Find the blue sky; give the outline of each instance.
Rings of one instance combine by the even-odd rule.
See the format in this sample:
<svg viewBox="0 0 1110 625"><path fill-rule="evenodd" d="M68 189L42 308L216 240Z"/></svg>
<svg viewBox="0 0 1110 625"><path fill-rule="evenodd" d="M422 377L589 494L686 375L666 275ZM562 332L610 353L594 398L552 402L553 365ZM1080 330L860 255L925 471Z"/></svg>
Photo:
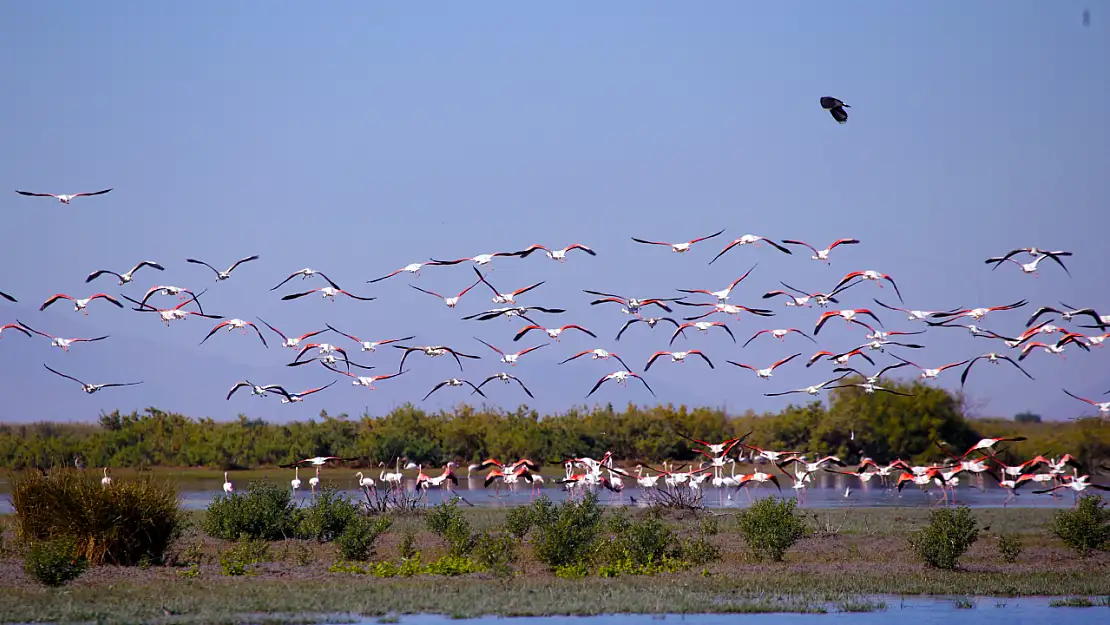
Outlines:
<svg viewBox="0 0 1110 625"><path fill-rule="evenodd" d="M624 317L615 306L590 306L585 288L642 297L674 296L676 287L719 289L759 262L730 302L775 309L776 318L727 320L740 342L761 328L797 327L811 332L820 309L788 309L759 297L783 280L802 289L829 290L846 272L872 268L895 277L911 309L1002 305L1027 297L1027 309L988 317L984 325L1003 333L1018 333L1035 306L1060 302L1110 311L1109 252L1100 232L1110 190L1110 135L1104 109L1110 94L1110 17L1095 10L1085 29L1081 3L1030 1L814 4L715 2L509 3L368 3L222 2L160 3L9 2L0 7L6 98L0 170L10 189L68 193L114 187L112 194L64 204L8 194L0 236L1 288L21 303L0 302L0 324L20 319L40 330L69 337L112 336L62 353L43 339L5 333L0 343L0 420L94 419L101 410L159 408L221 419L243 414L276 420L308 418L320 412L379 413L420 398L437 382L460 373L452 360L412 357L409 372L370 391L341 383L295 406L224 394L240 378L306 390L336 377L317 366L287 368L293 353L233 332L197 345L215 322L193 318L166 328L153 317L94 303L84 318L64 302L40 314L37 307L56 291L82 297L102 289L137 297L155 283L206 289L205 311L252 320L259 315L292 335L331 325L371 340L415 334L415 344L445 344L479 356L461 375L476 382L506 367L474 336L513 351L543 340L511 341L520 321L463 322L459 317L492 306L486 289L474 289L452 311L406 283L453 295L474 280L469 263L365 284L410 262L578 242L599 252L558 264L543 257L497 259L488 277L503 291L546 280L520 302L568 308L567 314L536 317L544 324L580 323L600 337L568 335L511 368L534 391L540 411L578 406L595 381L618 366L586 359L555 364L576 351L601 347L617 352L638 372L669 333L636 326L614 343ZM765 366L790 353L816 351L805 338L759 339L744 349L713 332L675 341L676 349L702 348L718 368L658 361L645 376L664 402L774 411L791 400L762 395L827 380L831 367L795 360L765 382L725 360ZM1027 409L1062 419L1085 411L1060 388L1095 398L1110 387L1106 353L1070 348L1066 360L1036 352L1025 361L1035 383L1009 368L977 365L966 387L979 415L1008 415ZM711 267L706 263L727 242L746 233L824 244L852 236L863 244L835 250L832 267L767 248L736 248ZM928 349L901 352L926 366L939 366L1002 347L953 329L918 336ZM992 273L984 258L1026 245L1074 251L1070 278L1050 264L1034 279L1010 265ZM286 275L307 265L374 302L280 301L281 294L324 284L315 279L268 291ZM144 385L90 395L43 370L43 363L91 382L144 380ZM124 288L108 276L86 286L84 277L95 269L125 270L144 258L164 263L166 272L143 270ZM723 229L725 234L682 255L631 242L628 237L680 241ZM861 342L862 332L831 322L818 337L824 350L843 351ZM866 283L845 293L845 308L897 302L891 290ZM262 256L218 285L208 270L183 261L196 256L221 267L252 253ZM636 383L604 386L589 401L651 402ZM490 383L488 402L509 409L528 399L517 387ZM381 374L396 370L399 350L352 356ZM817 103L826 94L851 104L849 123L840 127ZM471 398L459 389L443 389L421 406L437 410ZM899 314L876 310L889 330L920 329ZM958 387L957 371L939 382Z"/></svg>

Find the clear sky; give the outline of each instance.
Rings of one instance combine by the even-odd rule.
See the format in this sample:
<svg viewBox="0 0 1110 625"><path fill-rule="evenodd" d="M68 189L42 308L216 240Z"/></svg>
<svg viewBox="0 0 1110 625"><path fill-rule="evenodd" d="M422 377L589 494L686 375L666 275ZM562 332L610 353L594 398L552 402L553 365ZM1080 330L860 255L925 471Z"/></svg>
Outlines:
<svg viewBox="0 0 1110 625"><path fill-rule="evenodd" d="M317 365L288 369L293 352L235 332L199 342L215 322L193 318L166 328L154 317L94 302L85 318L64 301L41 313L36 308L54 292L84 297L101 290L138 297L154 283L206 289L205 311L252 320L259 315L291 335L332 325L370 340L416 335L415 344L445 344L478 356L461 375L476 382L506 367L475 336L511 351L542 342L534 333L513 344L519 319L468 323L459 317L492 306L488 289L474 288L453 311L407 284L453 295L475 280L468 263L365 284L408 263L578 242L598 251L560 264L541 256L496 259L489 277L503 291L546 280L520 302L567 308L567 314L535 316L543 324L582 323L600 338L572 334L523 358L513 371L532 389L542 412L571 409L614 364L586 359L556 364L581 349L615 350L638 373L654 350L667 348L668 330L634 327L614 343L625 317L615 305L591 306L583 288L641 297L674 297L676 288L721 288L759 262L730 302L775 309L776 318L725 318L741 343L758 329L797 327L811 333L820 309L790 309L759 296L784 281L804 289L830 290L846 272L872 268L895 277L910 308L933 310L1031 301L1024 310L988 316L983 326L1017 334L1036 305L1063 302L1110 312L1105 236L1110 162L1110 12L1093 9L1089 28L1082 25L1083 4L1067 1L786 3L700 2L419 3L250 1L14 2L0 4L3 104L0 174L8 188L60 193L116 189L66 206L51 199L6 195L0 235L0 289L19 298L19 305L0 300L0 324L22 320L40 330L68 337L112 336L65 352L7 331L0 342L0 420L94 419L102 410L156 408L221 419L243 414L276 420L309 418L319 412L382 413L409 400L434 410L473 398L458 388L418 401L436 382L460 374L453 360L410 357L406 374L368 391L346 380L296 406L226 392L240 378L306 390L336 377ZM795 334L782 343L764 335L744 350L717 331L675 341L676 349L701 348L717 367L659 360L645 376L663 402L773 411L792 400L762 395L828 380L831 365L803 366L817 347ZM1065 360L1039 352L1024 361L1035 383L1008 366L975 366L967 385L979 415L1009 415L1027 408L1058 419L1091 412L1060 389L1096 398L1110 388L1110 354L1071 347ZM928 348L901 353L930 368L1005 347L959 330L937 329L918 337ZM832 267L769 248L740 247L707 266L724 244L746 233L825 244L852 236L863 244L834 250ZM1073 251L1070 278L1050 263L1033 279L1009 265L992 272L983 259L1028 245ZM280 294L323 285L319 278L267 290L306 265L373 301L280 300ZM896 305L892 290L865 283L845 293L844 307L871 306L891 331L923 328L873 304L872 296ZM123 288L109 276L86 286L83 278L96 268L123 271L144 258L161 262L167 271L142 270ZM818 336L822 348L841 352L861 342L863 333L834 320ZM144 381L144 385L91 394L43 369L43 363L91 382ZM629 237L678 241L727 230L684 255L631 242ZM195 256L222 267L250 254L262 255L225 282L183 259ZM626 389L607 383L589 401L653 401L634 380ZM399 349L358 354L351 357L383 374L397 370ZM763 367L796 351L804 354L765 380L725 363L730 359ZM517 387L489 384L489 403L511 410L528 398ZM851 104L849 123L839 126L817 102L827 94ZM939 382L958 387L958 370Z"/></svg>

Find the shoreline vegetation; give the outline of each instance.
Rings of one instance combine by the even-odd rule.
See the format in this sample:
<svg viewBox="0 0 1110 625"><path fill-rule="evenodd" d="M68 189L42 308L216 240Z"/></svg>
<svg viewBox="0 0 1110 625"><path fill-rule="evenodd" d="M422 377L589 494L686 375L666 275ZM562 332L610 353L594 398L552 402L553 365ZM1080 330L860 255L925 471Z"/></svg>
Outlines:
<svg viewBox="0 0 1110 625"><path fill-rule="evenodd" d="M887 394L867 395L857 388L834 389L825 403L790 404L777 413L731 415L719 409L670 405L578 408L546 416L524 406L510 412L461 404L452 411L426 412L409 403L381 416L330 415L322 410L318 419L281 423L241 417L231 421L192 418L152 407L129 415L116 412L101 415L97 423L60 423L0 424L0 469L17 470L71 466L79 459L88 468L200 467L223 470L259 469L321 454L359 458L356 468L375 467L402 457L427 467L440 467L452 460L462 464L496 457L505 460L526 457L542 465L560 464L567 457L600 457L607 452L625 463L698 460L697 445L681 438L679 434L713 442L751 433L746 442L767 449L799 450L819 456L832 454L853 465L866 455L881 463L900 458L913 463L935 462L946 458L935 442L943 441L958 454L983 437L1024 436L1027 440L1005 446L998 457L1011 464L1039 455L1058 456L1068 452L1092 472L1110 456L1110 428L1098 418L1041 422L1036 415L1020 414L1014 419L967 419L962 396L918 382L893 384L894 389L913 394L912 398Z"/></svg>
<svg viewBox="0 0 1110 625"><path fill-rule="evenodd" d="M547 509L560 540L549 545L542 520L509 510L438 507L420 514L392 515L387 529L373 536L371 551L363 561L346 560L344 541L302 537L279 540L220 539L207 535L205 513L186 513L183 532L160 564L90 566L84 574L60 588L43 587L22 570L26 553L17 540L15 519L7 518L0 556L0 622L54 621L143 622L168 618L175 622L258 622L260 615L273 622L337 621L312 615L365 615L432 612L455 616L644 613L875 611L886 607L873 597L908 595L1093 597L1095 604L1110 593L1110 554L1099 552L1081 559L1049 531L1055 511L1035 509L987 509L970 511L980 533L955 570L934 569L916 560L909 538L929 522L934 510L910 508L858 509L798 512L804 531L779 562L756 556L751 550L736 515L678 511L606 510L595 519L584 503L568 519L576 527L598 523L599 537L588 549L589 565L575 564L574 543L558 525L559 505ZM1016 553L999 548L1002 537L1021 543ZM489 536L500 536L501 547L484 544ZM654 549L665 554L657 561L643 553ZM618 546L624 556L601 557Z"/></svg>

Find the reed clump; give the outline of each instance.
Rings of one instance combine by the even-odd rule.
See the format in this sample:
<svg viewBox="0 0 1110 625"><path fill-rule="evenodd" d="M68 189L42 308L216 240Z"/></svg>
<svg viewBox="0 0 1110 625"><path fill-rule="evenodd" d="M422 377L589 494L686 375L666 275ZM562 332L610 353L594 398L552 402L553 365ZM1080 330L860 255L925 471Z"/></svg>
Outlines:
<svg viewBox="0 0 1110 625"><path fill-rule="evenodd" d="M31 472L20 478L13 478L12 503L16 513L18 537L29 544L60 539L71 539L75 555L93 565L106 564L120 565L157 564L163 563L168 550L184 529L185 517L179 505L176 487L171 483L150 478L141 478L102 485L100 476L75 469L56 469L47 473Z"/></svg>

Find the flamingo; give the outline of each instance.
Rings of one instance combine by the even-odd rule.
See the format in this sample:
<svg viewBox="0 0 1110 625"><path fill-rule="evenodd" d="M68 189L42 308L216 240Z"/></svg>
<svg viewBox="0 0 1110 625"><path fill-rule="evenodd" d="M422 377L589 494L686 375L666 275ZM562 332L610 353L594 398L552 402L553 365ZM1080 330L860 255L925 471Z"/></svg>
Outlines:
<svg viewBox="0 0 1110 625"><path fill-rule="evenodd" d="M144 260L137 264L130 270L122 274L107 270L100 270L90 273L84 282L88 283L105 274L113 275L117 277L119 286L122 286L132 281L135 272L144 267L150 267L161 271L165 270L163 266L153 261Z"/></svg>
<svg viewBox="0 0 1110 625"><path fill-rule="evenodd" d="M112 483L112 479L109 474L109 468L104 466L103 471L103 476L101 480L102 487L109 487Z"/></svg>
<svg viewBox="0 0 1110 625"><path fill-rule="evenodd" d="M74 302L74 312L83 312L86 316L88 313L86 309L88 304L97 299L102 299L120 308L123 307L121 303L107 294L101 293L97 293L85 299L78 299L68 295L59 293L52 296L42 304L39 310L43 311L57 301L61 299L69 300Z"/></svg>
<svg viewBox="0 0 1110 625"><path fill-rule="evenodd" d="M159 285L150 288L139 303L141 305L146 305L147 301L156 293L166 296L179 296L179 299L184 300L195 299L196 295L191 290L181 287L169 285ZM183 293L190 296L188 299ZM199 308L199 300L196 300Z"/></svg>
<svg viewBox="0 0 1110 625"><path fill-rule="evenodd" d="M384 276L367 281L367 283L375 283L389 278L404 272L411 273L418 277L419 277L421 268L425 266L440 266L446 263L436 262L415 263L409 264Z"/></svg>
<svg viewBox="0 0 1110 625"><path fill-rule="evenodd" d="M799 240L790 240L786 239L782 240L782 244L799 245L809 248L814 254L811 259L817 261L821 261L830 264L829 255L831 251L840 245L846 245L859 244L860 240L852 238L842 238L835 241L826 248L822 250L817 250L814 246Z"/></svg>
<svg viewBox="0 0 1110 625"><path fill-rule="evenodd" d="M731 292L739 283L746 279L758 264L758 263L744 274L732 282L724 289L717 291L711 291L704 289L676 289L680 292L694 294L704 294L709 295L715 298L717 302L723 304L728 300Z"/></svg>
<svg viewBox="0 0 1110 625"><path fill-rule="evenodd" d="M376 484L372 477L364 476L362 472L357 472L355 475L359 487L365 489L368 495L371 489L376 491Z"/></svg>
<svg viewBox="0 0 1110 625"><path fill-rule="evenodd" d="M849 374L845 373L844 375L806 388L774 393L764 393L765 396L778 396L803 392L812 395L817 395L827 386L841 380Z"/></svg>
<svg viewBox="0 0 1110 625"><path fill-rule="evenodd" d="M1051 251L1043 250L1034 247L1022 248L1012 250L1002 256L989 258L984 262L987 264L994 264L994 270L1004 262L1011 261L1020 265L1025 273L1036 273L1036 264L1042 259L1048 257L1058 264L1071 276L1066 267L1060 259L1061 257L1072 256L1072 252L1064 251ZM1033 257L1033 262L1026 265L1023 265L1017 261L1013 261L1012 257L1020 253L1025 253ZM1033 269L1025 269L1031 265Z"/></svg>
<svg viewBox="0 0 1110 625"><path fill-rule="evenodd" d="M491 301L495 304L514 304L516 297L540 286L545 283L545 280L507 293L501 293L486 279L476 267L472 268L479 278L479 282L484 283L495 294Z"/></svg>
<svg viewBox="0 0 1110 625"><path fill-rule="evenodd" d="M534 346L515 353L508 354L493 345L475 337L475 339L501 355L500 363L501 362L515 367L519 357L538 349L547 345L547 343Z"/></svg>
<svg viewBox="0 0 1110 625"><path fill-rule="evenodd" d="M18 326L10 326L15 327L22 326L21 330L30 332L51 339L51 346L60 348L68 354L70 344L82 342L94 342L103 340L109 338L108 335L92 338L73 338L69 339L57 337L34 329L17 319Z"/></svg>
<svg viewBox="0 0 1110 625"><path fill-rule="evenodd" d="M301 465L311 465L317 467L323 466L330 462L350 462L360 460L356 457L322 456L315 456L317 457L306 458L295 461L291 463L277 465L280 468L292 468Z"/></svg>
<svg viewBox="0 0 1110 625"><path fill-rule="evenodd" d="M647 318L637 317L627 321L617 333L615 340L619 341L621 336L633 323L642 322L646 323L649 328L654 329L657 324L661 321L666 321L678 328L680 324L672 318L666 317L649 317Z"/></svg>
<svg viewBox="0 0 1110 625"><path fill-rule="evenodd" d="M69 204L71 200L80 197L88 197L102 195L114 190L111 188L106 189L94 192L87 192L72 194L55 194L31 192L16 190L16 193L26 196L41 197L52 197L64 204Z"/></svg>
<svg viewBox="0 0 1110 625"><path fill-rule="evenodd" d="M865 315L870 317L876 321L880 327L884 327L880 319L870 310L863 308L857 309L848 309L836 311L827 311L821 314L812 335L816 336L825 323L830 319L838 316L844 319L848 323L856 323L868 329L869 331L874 332L873 328L855 318L860 315Z"/></svg>
<svg viewBox="0 0 1110 625"><path fill-rule="evenodd" d="M1035 379L1031 375L1018 364L1018 362L1007 356L992 352L970 359L967 366L961 375L961 387L965 385L969 371L976 361L985 359L989 363L997 365L1000 361L1007 361L1019 370L1027 377L1032 380Z"/></svg>
<svg viewBox="0 0 1110 625"><path fill-rule="evenodd" d="M393 347L404 351L398 370L402 370L404 362L409 354L415 352L419 352L429 357L438 357L449 353L454 357L461 371L463 368L460 358L477 359L481 358L478 356L465 354L457 351L449 347L439 345L437 346L413 346L393 345Z"/></svg>
<svg viewBox="0 0 1110 625"><path fill-rule="evenodd" d="M500 380L506 384L515 381L529 397L534 399L533 395L530 391L519 378L511 374L503 372L500 372L487 377L482 383L478 384L475 391L472 391L473 394L483 387L487 383L494 380Z"/></svg>
<svg viewBox="0 0 1110 625"><path fill-rule="evenodd" d="M1005 508L1012 499L1018 495L1018 489L1024 485L1033 481L1034 475L1030 474L1020 474L1015 475L1011 478L1003 478L993 472L989 471L986 473L993 478L1003 488L1009 491L1006 500L1002 503Z"/></svg>
<svg viewBox="0 0 1110 625"><path fill-rule="evenodd" d="M1010 310L1022 307L1026 305L1027 301L1023 299L1008 305L992 307L983 307L971 309L963 309L939 313L934 313L931 317L938 318L953 318L970 317L976 321L981 321L989 312Z"/></svg>
<svg viewBox="0 0 1110 625"><path fill-rule="evenodd" d="M301 487L302 483L299 477L299 466L295 467L295 476L290 482L293 496L295 499L296 495L296 491Z"/></svg>
<svg viewBox="0 0 1110 625"><path fill-rule="evenodd" d="M303 280L318 275L324 279L329 285L335 288L340 288L327 275L322 272L309 268L304 268L291 274L286 278L275 286L270 289L270 291L276 290L294 278L300 276Z"/></svg>
<svg viewBox="0 0 1110 625"><path fill-rule="evenodd" d="M1060 345L1052 345L1037 341L1033 341L1025 345L1020 356L1018 358L1019 361L1023 361L1028 356L1031 351L1037 347L1041 347L1045 353L1047 353L1061 356L1066 358L1063 354L1065 347Z"/></svg>
<svg viewBox="0 0 1110 625"><path fill-rule="evenodd" d="M115 383L97 384L88 384L76 378L59 372L44 364L45 368L56 375L80 383L83 391L87 394L92 394L105 388L116 387L130 386L142 384L142 382Z"/></svg>
<svg viewBox="0 0 1110 625"><path fill-rule="evenodd" d="M587 329L577 324L570 324L557 328L546 328L535 323L522 315L520 316L529 322L529 325L524 326L514 337L513 341L518 341L531 330L541 330L547 334L552 340L559 341L562 332L569 329L574 329L582 332L596 339L596 335Z"/></svg>
<svg viewBox="0 0 1110 625"><path fill-rule="evenodd" d="M1035 311L1026 323L1026 327L1032 326L1041 315L1052 313L1060 315L1063 321L1070 322L1076 317L1084 315L1089 316L1097 323L1102 323L1101 316L1092 308L1085 308L1077 309L1061 302L1062 306L1068 310L1062 310L1049 306L1042 306Z"/></svg>
<svg viewBox="0 0 1110 625"><path fill-rule="evenodd" d="M894 358L921 370L921 379L937 379L940 373L950 368L961 366L970 362L970 359L944 365L934 369L922 367L895 354L891 354Z"/></svg>
<svg viewBox="0 0 1110 625"><path fill-rule="evenodd" d="M455 308L460 298L480 282L479 280L464 289L455 296L447 297L432 291L410 284L410 287L423 293L434 296L443 300L444 304L449 308Z"/></svg>
<svg viewBox="0 0 1110 625"><path fill-rule="evenodd" d="M393 343L410 340L414 338L413 336L370 342L372 341L365 341L353 335L341 331L326 323L326 328L354 341L360 345L360 351L376 352L376 348Z"/></svg>
<svg viewBox="0 0 1110 625"><path fill-rule="evenodd" d="M625 369L629 369L628 365L616 354L600 348L589 350L585 350L567 358L559 363L561 365L586 355L590 355L592 360L608 360L610 357L616 359Z"/></svg>
<svg viewBox="0 0 1110 625"><path fill-rule="evenodd" d="M633 241L644 244L654 245L669 246L673 253L683 253L688 251L693 244L713 238L723 233L724 229L713 234L693 239L686 242L678 243L659 242L640 239L635 237L631 237Z"/></svg>
<svg viewBox="0 0 1110 625"><path fill-rule="evenodd" d="M713 364L707 356L700 350L695 349L686 351L657 351L650 357L645 367L645 373L659 356L670 356L672 363L683 363L688 355L696 355L705 361L711 369L715 368Z"/></svg>
<svg viewBox="0 0 1110 625"><path fill-rule="evenodd" d="M424 396L423 400L425 400L437 390L445 386L458 387L468 385L477 393L483 397L487 397L475 385L467 380L455 378L450 378L437 384Z"/></svg>
<svg viewBox="0 0 1110 625"><path fill-rule="evenodd" d="M729 360L728 362L733 365L751 370L756 373L759 378L764 379L768 379L773 376L773 370L778 367L792 360L802 353L796 353L774 363L769 368L759 369L749 364L739 363Z"/></svg>
<svg viewBox="0 0 1110 625"><path fill-rule="evenodd" d="M316 490L319 486L320 482L320 466L316 466L315 473L314 477L310 478L309 483L313 496L316 494Z"/></svg>
<svg viewBox="0 0 1110 625"><path fill-rule="evenodd" d="M18 324L5 324L0 327L0 337L2 337L4 331L9 329L21 332L30 338L31 333L21 325L18 325L22 323L17 321Z"/></svg>
<svg viewBox="0 0 1110 625"><path fill-rule="evenodd" d="M901 303L905 303L899 289L893 278L886 274L872 270L865 270L863 271L857 271L846 274L837 285L836 288L843 286L848 282L857 277L863 280L867 280L874 281L882 288L882 280L888 281L893 287Z"/></svg>
<svg viewBox="0 0 1110 625"><path fill-rule="evenodd" d="M482 254L472 257L467 257L449 261L444 261L432 259L432 262L438 265L453 265L468 261L473 261L476 266L483 266L491 263L493 259L497 257L520 256L521 252L496 252L488 254Z"/></svg>
<svg viewBox="0 0 1110 625"><path fill-rule="evenodd" d="M738 321L740 318L740 314L744 312L754 315L764 317L775 316L772 311L765 309L750 308L745 306L722 303L691 303L679 301L675 304L692 307L713 307L713 310L700 315L689 317L684 317L684 321L692 321L702 319L714 314L724 314L733 315Z"/></svg>
<svg viewBox="0 0 1110 625"><path fill-rule="evenodd" d="M928 323L928 318L932 317L942 312L954 312L958 309L951 309L947 311L936 311L914 310L898 307L888 305L882 302L877 299L873 298L873 300L877 305L890 310L906 313L908 316L907 320L910 321L924 322Z"/></svg>
<svg viewBox="0 0 1110 625"><path fill-rule="evenodd" d="M616 381L619 385L625 385L629 377L639 379L654 397L654 392L645 380L641 376L629 371L616 371L603 377L597 382L586 396L586 399L593 394L601 385L607 381L612 380Z"/></svg>
<svg viewBox="0 0 1110 625"><path fill-rule="evenodd" d="M390 489L400 488L403 478L403 474L400 469L401 458L397 458L395 465L395 471L386 473L384 469L380 472L379 480L387 484Z"/></svg>
<svg viewBox="0 0 1110 625"><path fill-rule="evenodd" d="M353 386L363 386L370 390L376 390L374 383L381 380L391 379L407 372L407 370L402 370L392 374L371 376L358 376L349 372L340 371L324 363L324 367L335 373L351 377Z"/></svg>
<svg viewBox="0 0 1110 625"><path fill-rule="evenodd" d="M826 350L821 350L813 354L809 359L806 366L808 368L812 366L819 358L823 356L839 365L846 365L852 356L859 356L866 360L873 365L875 364L871 357L858 348L842 354L835 354Z"/></svg>
<svg viewBox="0 0 1110 625"><path fill-rule="evenodd" d="M851 107L835 97L828 96L824 96L820 98L820 103L823 109L829 111L833 118L840 124L846 124L848 117L848 113L843 109Z"/></svg>
<svg viewBox="0 0 1110 625"><path fill-rule="evenodd" d="M518 254L521 258L525 258L533 252L537 250L544 250L548 257L559 262L565 262L567 253L572 250L578 249L592 256L596 256L596 252L590 248L582 244L575 243L561 249L552 250L542 245L533 245Z"/></svg>
<svg viewBox="0 0 1110 625"><path fill-rule="evenodd" d="M815 339L804 332L796 328L789 328L787 329L767 329L761 330L752 335L741 347L745 347L753 341L759 336L766 333L770 333L775 339L784 340L787 335L792 332L798 333L808 339L812 342L816 343Z"/></svg>
<svg viewBox="0 0 1110 625"><path fill-rule="evenodd" d="M710 328L715 327L721 327L732 339L735 344L736 340L732 330L723 322L716 321L710 322L698 321L700 322L687 322L682 324L677 327L670 340L669 344L673 345L674 340L680 335L685 336L684 331L687 327L692 327L703 333L707 333Z"/></svg>
<svg viewBox="0 0 1110 625"><path fill-rule="evenodd" d="M220 271L206 262L197 259L187 258L186 262L205 266L212 270L216 275L217 281L223 281L229 279L233 270L241 264L259 259L259 255L253 255L239 260L234 263L225 271Z"/></svg>
<svg viewBox="0 0 1110 625"><path fill-rule="evenodd" d="M744 234L739 238L734 240L724 247L709 263L711 265L724 254L735 247L751 244L756 248L763 242L765 242L773 247L786 254L792 254L792 251L770 239L760 236L749 234Z"/></svg>
<svg viewBox="0 0 1110 625"><path fill-rule="evenodd" d="M256 333L263 345L268 348L268 344L258 327L253 322L237 319L223 320L213 328L200 343L201 345L206 341L221 328L226 327L229 332L239 329L245 334L247 333L246 328L249 327L255 330Z"/></svg>
<svg viewBox="0 0 1110 625"><path fill-rule="evenodd" d="M565 262L567 253L572 250L579 249L592 256L596 256L596 252L584 245L575 243L570 245L565 248L557 250L551 250L545 246L536 244L531 246L525 250L517 253L521 258L525 258L533 252L537 250L544 250L548 257L559 262Z"/></svg>
<svg viewBox="0 0 1110 625"><path fill-rule="evenodd" d="M1045 255L1036 257L1033 261L1026 263L1022 263L1012 258L996 258L988 259L988 263L992 262L996 263L994 269L1006 262L1010 262L1018 266L1023 273L1028 275L1030 274L1035 277L1039 277L1038 270L1038 266L1041 261L1051 256ZM1050 257L1063 267L1066 273L1070 276L1070 272L1055 255Z"/></svg>
<svg viewBox="0 0 1110 625"><path fill-rule="evenodd" d="M248 380L237 382L229 391L225 399L230 400L231 396L237 392L240 388L251 387L251 395L264 398L267 392L272 392L283 395L288 396L284 388L276 384L261 386L252 383Z"/></svg>
<svg viewBox="0 0 1110 625"><path fill-rule="evenodd" d="M469 320L476 319L479 321L488 321L502 316L507 319L518 316L528 320L527 312L537 311L552 314L558 314L565 313L566 309L556 308L550 308L539 306L513 306L511 307L504 307L488 310L462 317L463 320Z"/></svg>
<svg viewBox="0 0 1110 625"><path fill-rule="evenodd" d="M319 392L335 384L335 380L323 386L313 388L297 393L284 392L281 401L282 404L293 403L298 403L304 401L305 396Z"/></svg>
<svg viewBox="0 0 1110 625"><path fill-rule="evenodd" d="M288 337L278 329L261 318L256 318L277 335L283 339L281 347L292 349L298 349L301 342L302 341L327 331L327 329L318 330L304 334L298 337Z"/></svg>
<svg viewBox="0 0 1110 625"><path fill-rule="evenodd" d="M336 296L340 294L345 295L353 299L363 301L373 301L377 297L364 297L355 295L342 289L328 286L320 288L312 289L308 291L286 295L281 298L284 301L294 300L314 293L320 293L323 299L330 299L334 302Z"/></svg>
<svg viewBox="0 0 1110 625"><path fill-rule="evenodd" d="M1110 401L1106 402L1096 402L1092 400L1078 396L1064 389L1063 392L1069 396L1089 404L1096 407L1100 416L1110 416Z"/></svg>
<svg viewBox="0 0 1110 625"><path fill-rule="evenodd" d="M233 493L233 486L228 476L228 472L224 470L224 481L222 485L222 489L225 494L229 495Z"/></svg>
<svg viewBox="0 0 1110 625"><path fill-rule="evenodd" d="M677 302L684 298L649 298L645 299L629 298L619 295L589 290L583 290L585 293L601 297L602 298L591 302L591 306L609 302L622 304L622 313L627 314L631 314L639 316L639 310L644 307L650 305L655 305L667 312L674 312L665 302Z"/></svg>
<svg viewBox="0 0 1110 625"><path fill-rule="evenodd" d="M126 300L137 305L133 310L140 312L154 312L158 314L162 323L168 326L171 321L187 319L191 315L209 319L224 319L219 315L206 314L201 311L187 311L182 309L190 303L196 303L199 309L200 304L196 294L191 294L189 298L181 302L175 307L168 309L160 309L145 303L137 301L125 295L121 295ZM204 290L199 294L204 294Z"/></svg>
<svg viewBox="0 0 1110 625"><path fill-rule="evenodd" d="M760 471L758 471L752 474L746 474L740 477L737 487L738 490L747 486L748 484L753 482L759 484L770 482L774 484L779 491L781 491L781 486L776 476Z"/></svg>
<svg viewBox="0 0 1110 625"><path fill-rule="evenodd" d="M914 395L911 393L905 393L881 386L877 382L866 381L858 383L847 383L831 387L831 389L851 387L857 387L862 389L864 393L869 395L874 394L877 390L895 395L909 397Z"/></svg>

